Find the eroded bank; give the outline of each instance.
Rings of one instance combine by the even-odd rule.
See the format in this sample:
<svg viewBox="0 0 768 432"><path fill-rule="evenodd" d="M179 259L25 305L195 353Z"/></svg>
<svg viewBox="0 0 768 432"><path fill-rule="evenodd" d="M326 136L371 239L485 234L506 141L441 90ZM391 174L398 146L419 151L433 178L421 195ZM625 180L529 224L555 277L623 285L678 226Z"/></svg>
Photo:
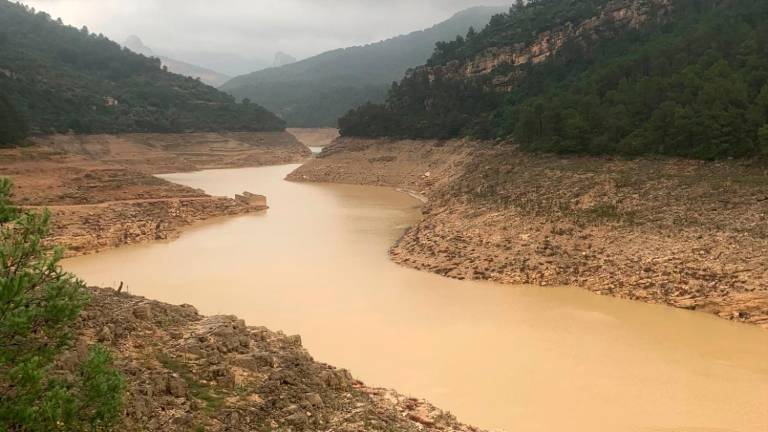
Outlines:
<svg viewBox="0 0 768 432"><path fill-rule="evenodd" d="M423 220L406 234L390 252L397 263L459 279L481 279L509 283L581 286L601 294L713 313L729 319L768 327L768 175L762 163L742 161L707 162L675 159L635 159L533 155L520 152L512 146L488 142L367 140L343 138L289 176L290 180L395 186L418 192L428 198Z"/></svg>
<svg viewBox="0 0 768 432"><path fill-rule="evenodd" d="M124 245L176 238L183 228L207 219L262 210L261 206L224 197L212 197L199 190L171 183L153 176L158 173L185 172L207 169L273 165L300 162L312 153L292 135L282 132L269 133L128 134L124 135L61 135L35 138L28 147L0 150L0 176L11 178L15 184L12 197L15 204L35 208L48 208L53 213L51 240L66 247L68 255L81 255Z"/></svg>

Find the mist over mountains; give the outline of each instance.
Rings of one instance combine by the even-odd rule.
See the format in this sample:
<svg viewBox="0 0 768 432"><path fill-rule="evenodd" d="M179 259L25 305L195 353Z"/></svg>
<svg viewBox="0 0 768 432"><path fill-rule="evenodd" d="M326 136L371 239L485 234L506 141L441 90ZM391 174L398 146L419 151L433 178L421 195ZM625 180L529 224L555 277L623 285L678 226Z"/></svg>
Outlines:
<svg viewBox="0 0 768 432"><path fill-rule="evenodd" d="M474 7L458 13L449 19L430 28L371 44L334 50L282 67L267 69L236 77L220 88L240 99L249 99L266 107L284 118L290 126L304 127L335 126L338 118L352 108L370 101L377 102L382 101L392 82L400 79L407 69L425 63L433 52L437 42L454 39L460 35L465 35L470 28L480 29L486 26L493 15L507 11L506 7Z"/></svg>
<svg viewBox="0 0 768 432"><path fill-rule="evenodd" d="M199 79L203 82L214 87L218 87L228 81L231 77L213 70L164 56L155 54L151 48L145 45L141 39L135 35L130 35L123 44L123 46L138 54L144 55L148 57L158 57L161 61L163 66L167 67L170 72Z"/></svg>

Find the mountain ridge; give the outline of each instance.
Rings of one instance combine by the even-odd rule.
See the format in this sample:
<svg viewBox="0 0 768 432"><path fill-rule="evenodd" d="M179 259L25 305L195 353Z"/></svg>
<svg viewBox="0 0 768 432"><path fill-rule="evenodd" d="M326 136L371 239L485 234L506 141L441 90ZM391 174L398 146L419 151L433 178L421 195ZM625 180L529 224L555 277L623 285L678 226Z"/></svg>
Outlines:
<svg viewBox="0 0 768 432"><path fill-rule="evenodd" d="M238 103L230 96L196 80L165 71L160 60L136 54L101 35L93 34L85 27L77 29L52 18L47 14L7 0L0 0L0 92L3 96L2 111L12 113L0 119L0 132L10 128L12 133L2 132L0 145L12 144L27 134L39 135L71 132L86 133L165 132L255 132L284 130L284 122L262 107L251 103Z"/></svg>
<svg viewBox="0 0 768 432"><path fill-rule="evenodd" d="M382 100L392 81L397 79L409 68L425 62L433 50L435 43L466 33L469 28L485 25L493 14L502 12L507 8L475 7L457 13L447 20L429 28L370 44L333 50L280 68L271 68L236 77L220 87L239 99L247 98L267 107L283 117L291 126L304 127L335 126L337 118L351 108L371 100Z"/></svg>
<svg viewBox="0 0 768 432"><path fill-rule="evenodd" d="M672 0L539 0L494 17L485 29L460 40L440 44L427 64L409 72L389 93L386 104L360 106L339 120L343 136L391 136L409 138L444 138L464 136L511 139L528 151L627 155L654 154L711 159L768 155L768 64L764 60L768 52L767 3L753 0L710 1Z"/></svg>

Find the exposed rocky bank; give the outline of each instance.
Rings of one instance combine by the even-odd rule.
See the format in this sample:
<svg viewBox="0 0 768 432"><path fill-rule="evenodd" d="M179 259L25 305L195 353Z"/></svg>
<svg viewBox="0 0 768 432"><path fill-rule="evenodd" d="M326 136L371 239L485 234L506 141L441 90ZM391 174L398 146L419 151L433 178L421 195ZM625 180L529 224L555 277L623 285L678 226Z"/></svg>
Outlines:
<svg viewBox="0 0 768 432"><path fill-rule="evenodd" d="M119 431L354 431L427 431L481 432L475 428L461 424L451 415L422 400L406 397L391 390L367 387L344 370L316 362L302 346L300 336L290 336L261 327L250 327L234 316L202 317L191 305L174 306L106 289L93 288L93 300L76 325L77 347L67 354L59 366L71 371L85 355L89 344L98 341L110 347L115 354L117 367L125 375L128 389L125 401L125 411Z"/></svg>
<svg viewBox="0 0 768 432"><path fill-rule="evenodd" d="M289 176L290 180L393 186L415 192L427 198L423 220L409 231L390 252L397 263L459 279L486 279L504 283L581 286L601 294L713 313L729 319L768 327L768 167L761 163L741 161L709 162L672 159L621 160L612 158L547 156L522 153L512 145L489 142L368 140L343 138Z"/></svg>
<svg viewBox="0 0 768 432"><path fill-rule="evenodd" d="M51 240L66 247L69 256L90 253L129 244L175 238L185 226L211 218L263 210L261 203L207 195L201 191L167 182L151 174L194 171L205 169L249 167L301 162L311 155L309 149L287 133L233 133L223 134L205 133L201 134L145 134L80 136L76 135L62 135L37 138L27 147L0 150L0 177L11 177L15 184L12 198L17 205L49 208L53 214Z"/></svg>

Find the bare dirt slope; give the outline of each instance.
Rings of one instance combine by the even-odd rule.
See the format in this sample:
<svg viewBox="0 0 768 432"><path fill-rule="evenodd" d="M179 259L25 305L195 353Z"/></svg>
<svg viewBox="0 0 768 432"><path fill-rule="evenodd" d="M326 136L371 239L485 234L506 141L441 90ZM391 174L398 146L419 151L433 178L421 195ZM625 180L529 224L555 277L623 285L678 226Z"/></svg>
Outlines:
<svg viewBox="0 0 768 432"><path fill-rule="evenodd" d="M709 162L669 159L622 160L609 158L532 155L519 152L512 146L493 143L340 139L316 158L290 175L291 180L388 185L416 191L428 197L423 221L408 232L390 253L396 262L459 279L485 279L508 283L528 283L544 285L578 285L602 294L710 312L728 319L768 326L768 178L768 168L763 164L737 161Z"/></svg>
<svg viewBox="0 0 768 432"><path fill-rule="evenodd" d="M237 214L264 209L228 198L209 196L198 190L170 183L150 174L206 169L253 166L301 162L311 153L288 133L235 133L229 134L182 134L159 135L155 134L78 136L66 135L37 138L30 147L0 150L0 176L12 178L15 184L12 200L18 205L49 208L53 214L52 240L66 247L69 255L83 254L127 244L174 238L184 226L213 217Z"/></svg>
<svg viewBox="0 0 768 432"><path fill-rule="evenodd" d="M128 387L124 417L118 431L137 431L328 431L481 432L475 428L458 423L454 417L424 401L403 396L391 390L371 388L356 380L346 371L316 362L302 346L300 336L290 336L261 327L250 327L234 316L201 317L192 305L174 306L95 287L92 291L93 300L77 325L78 343L59 366L65 370L72 370L85 355L89 344L98 341L110 347L115 354L117 367L125 374Z"/></svg>
<svg viewBox="0 0 768 432"><path fill-rule="evenodd" d="M232 168L274 165L300 162L312 154L291 134L284 132L266 132L260 133L244 132L240 133L143 134L103 135L56 135L33 139L33 146L46 148L103 162L115 164L147 173L155 174L224 168Z"/></svg>

